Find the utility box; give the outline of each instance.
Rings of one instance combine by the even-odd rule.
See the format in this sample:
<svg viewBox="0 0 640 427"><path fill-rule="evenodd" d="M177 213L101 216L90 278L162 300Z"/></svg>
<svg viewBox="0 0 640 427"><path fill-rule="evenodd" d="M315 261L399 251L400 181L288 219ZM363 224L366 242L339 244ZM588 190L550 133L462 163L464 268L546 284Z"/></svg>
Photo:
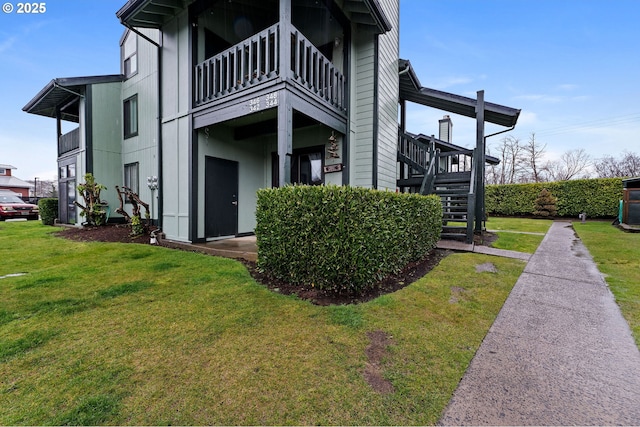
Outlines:
<svg viewBox="0 0 640 427"><path fill-rule="evenodd" d="M639 178L635 178L623 180L623 191L622 222L629 225L640 225L640 176Z"/></svg>

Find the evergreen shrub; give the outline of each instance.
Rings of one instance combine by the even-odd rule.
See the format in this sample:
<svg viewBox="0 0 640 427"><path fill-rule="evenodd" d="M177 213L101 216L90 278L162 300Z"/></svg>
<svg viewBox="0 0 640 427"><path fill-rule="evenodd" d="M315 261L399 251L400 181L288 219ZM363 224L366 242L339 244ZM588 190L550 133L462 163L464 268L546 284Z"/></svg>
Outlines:
<svg viewBox="0 0 640 427"><path fill-rule="evenodd" d="M532 216L536 200L540 193L545 188L557 198L557 216L562 217L577 218L580 213L585 212L589 218L613 218L618 216L619 202L623 195L622 178L599 178L597 179L588 179L541 183L496 185L490 185L486 186L485 203L487 214L514 216Z"/></svg>
<svg viewBox="0 0 640 427"><path fill-rule="evenodd" d="M389 274L398 272L409 263L420 260L434 248L440 236L442 221L442 207L438 197L386 192L354 187L338 186L296 186L258 190L256 217L257 221L256 232L258 251L258 268L276 278L295 284L310 285L319 289L335 292L357 294L370 287Z"/></svg>
<svg viewBox="0 0 640 427"><path fill-rule="evenodd" d="M56 219L58 215L58 198L41 198L38 202L39 213L41 220L44 225L54 225Z"/></svg>

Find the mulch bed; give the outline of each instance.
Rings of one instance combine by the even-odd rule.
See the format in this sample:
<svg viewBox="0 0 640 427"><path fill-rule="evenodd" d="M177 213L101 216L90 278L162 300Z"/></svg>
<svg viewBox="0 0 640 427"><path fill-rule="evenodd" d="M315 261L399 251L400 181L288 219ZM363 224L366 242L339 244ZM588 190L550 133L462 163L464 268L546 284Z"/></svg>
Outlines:
<svg viewBox="0 0 640 427"><path fill-rule="evenodd" d="M365 292L357 295L349 294L339 294L323 291L307 285L295 285L272 277L259 271L255 263L248 261L243 261L253 278L273 291L287 295L295 295L300 298L321 306L332 305L354 304L366 302L386 294L392 293L401 289L421 278L434 268L440 261L453 252L446 250L435 249L431 253L421 260L410 264L397 274L387 276Z"/></svg>
<svg viewBox="0 0 640 427"><path fill-rule="evenodd" d="M366 302L385 294L392 293L405 287L422 277L437 265L444 258L453 252L446 250L434 249L430 254L420 261L409 264L398 274L390 275L376 284L368 291L358 295L344 294L338 294L322 291L309 286L293 285L283 281L272 278L258 270L255 263L248 261L242 261L254 279L275 292L287 295L295 295L299 298L306 300L318 305L329 305L352 304ZM94 227L65 227L58 233L61 237L77 241L92 241L149 244L150 238L149 232L140 236L131 237L131 227L123 224Z"/></svg>

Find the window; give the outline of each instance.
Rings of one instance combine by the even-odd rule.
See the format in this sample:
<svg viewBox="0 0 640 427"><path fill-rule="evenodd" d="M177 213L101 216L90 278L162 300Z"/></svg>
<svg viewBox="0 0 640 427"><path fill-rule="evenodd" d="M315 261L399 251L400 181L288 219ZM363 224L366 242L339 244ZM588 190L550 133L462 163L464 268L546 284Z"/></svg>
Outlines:
<svg viewBox="0 0 640 427"><path fill-rule="evenodd" d="M137 74L137 38L133 32L129 32L126 37L122 45L121 51L123 62L123 73L127 79L128 78L136 74Z"/></svg>
<svg viewBox="0 0 640 427"><path fill-rule="evenodd" d="M138 175L139 164L137 161L136 163L124 164L124 186L130 189L133 193L139 194Z"/></svg>
<svg viewBox="0 0 640 427"><path fill-rule="evenodd" d="M322 153L320 150L319 152L295 153L292 159L291 170L291 182L309 185L320 185L323 183L322 172Z"/></svg>
<svg viewBox="0 0 640 427"><path fill-rule="evenodd" d="M123 104L123 109L124 137L126 139L138 135L138 110L137 95L134 96L125 100Z"/></svg>
<svg viewBox="0 0 640 427"><path fill-rule="evenodd" d="M290 182L294 183L310 185L322 185L324 181L323 167L324 163L324 146L310 147L312 148L298 149L293 151L291 159L291 169ZM278 187L279 183L279 169L278 154L274 152L272 155L272 187Z"/></svg>

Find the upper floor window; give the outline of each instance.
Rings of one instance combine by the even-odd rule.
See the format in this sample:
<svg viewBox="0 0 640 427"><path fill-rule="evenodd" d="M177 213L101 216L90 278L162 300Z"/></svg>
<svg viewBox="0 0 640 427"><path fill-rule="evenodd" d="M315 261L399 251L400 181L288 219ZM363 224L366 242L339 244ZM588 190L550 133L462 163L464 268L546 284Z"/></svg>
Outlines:
<svg viewBox="0 0 640 427"><path fill-rule="evenodd" d="M124 139L139 135L138 134L138 109L137 94L123 101L123 112L124 134Z"/></svg>
<svg viewBox="0 0 640 427"><path fill-rule="evenodd" d="M123 73L127 79L137 73L137 38L133 32L129 32L125 38L121 48L122 53L123 67Z"/></svg>

